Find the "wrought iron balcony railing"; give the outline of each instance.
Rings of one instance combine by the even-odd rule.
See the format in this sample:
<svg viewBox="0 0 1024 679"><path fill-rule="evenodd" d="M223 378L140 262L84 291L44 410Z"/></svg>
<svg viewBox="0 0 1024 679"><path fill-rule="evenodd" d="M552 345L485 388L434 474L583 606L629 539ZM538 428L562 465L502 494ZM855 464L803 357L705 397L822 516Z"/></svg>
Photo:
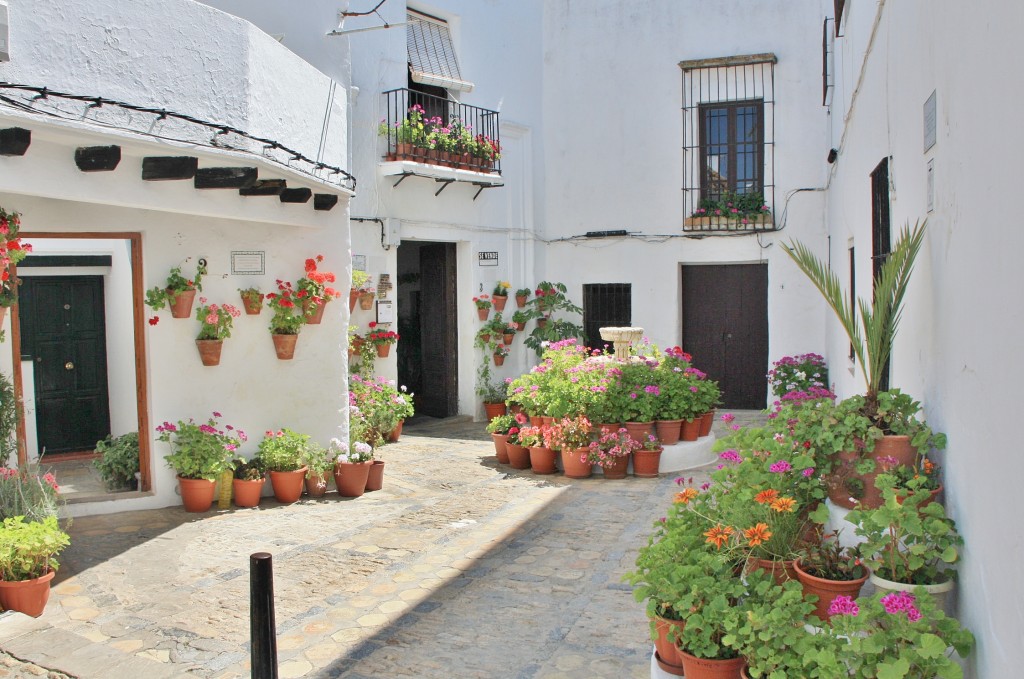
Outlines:
<svg viewBox="0 0 1024 679"><path fill-rule="evenodd" d="M403 160L486 173L500 174L500 156L501 150L498 112L403 88L384 92L387 114L381 125L381 135L387 139L386 160Z"/></svg>

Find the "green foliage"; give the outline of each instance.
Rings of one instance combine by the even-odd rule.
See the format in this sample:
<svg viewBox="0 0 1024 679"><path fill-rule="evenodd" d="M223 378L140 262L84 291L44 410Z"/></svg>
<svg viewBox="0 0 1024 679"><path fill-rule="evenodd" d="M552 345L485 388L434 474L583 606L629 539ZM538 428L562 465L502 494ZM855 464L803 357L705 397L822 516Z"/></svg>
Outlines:
<svg viewBox="0 0 1024 679"><path fill-rule="evenodd" d="M317 474L322 475L327 473L333 469L334 463L334 456L328 454L328 451L322 446L314 442L307 443L302 459L303 464L307 466L309 474Z"/></svg>
<svg viewBox="0 0 1024 679"><path fill-rule="evenodd" d="M858 598L856 614L834 615L826 632L841 641L841 658L849 669L849 676L880 679L927 678L960 679L963 675L961 667L952 657L954 651L962 657L967 657L974 646L974 636L954 618L947 617L938 607L933 597L918 586L913 594L881 595ZM897 596L902 605L894 606L893 601Z"/></svg>
<svg viewBox="0 0 1024 679"><path fill-rule="evenodd" d="M302 468L310 435L298 433L288 428L284 428L276 432L267 431L258 447L257 455L266 470L279 472L294 471Z"/></svg>
<svg viewBox="0 0 1024 679"><path fill-rule="evenodd" d="M383 377L367 379L357 375L352 375L349 382L350 402L350 439L365 441L375 448L383 444L387 436L401 420L411 417L414 413L412 394L406 393L405 387L397 388L394 382Z"/></svg>
<svg viewBox="0 0 1024 679"><path fill-rule="evenodd" d="M278 292L266 294L267 303L272 312L269 327L271 334L292 335L299 333L307 318L302 309L301 301L297 298L291 282L285 281L277 281Z"/></svg>
<svg viewBox="0 0 1024 679"><path fill-rule="evenodd" d="M507 396L508 384L504 381L492 379L490 368L490 360L485 357L477 372L476 394L481 397L484 403L501 403L505 402Z"/></svg>
<svg viewBox="0 0 1024 679"><path fill-rule="evenodd" d="M241 315L240 309L230 304L219 305L215 304L206 305L206 299L202 298L196 310L195 318L202 323L197 339L202 340L222 340L230 337L234 319Z"/></svg>
<svg viewBox="0 0 1024 679"><path fill-rule="evenodd" d="M197 264L195 276L191 279L184 277L180 266L172 268L164 286L158 286L146 291L146 304L155 310L166 308L173 304L180 293L189 290L202 291L201 279L207 272L206 267L201 264Z"/></svg>
<svg viewBox="0 0 1024 679"><path fill-rule="evenodd" d="M70 537L61 530L55 516L49 516L39 521L26 521L24 516L15 516L4 519L0 537L0 578L4 581L21 581L41 577L51 570L56 570L60 565L55 557L70 544Z"/></svg>
<svg viewBox="0 0 1024 679"><path fill-rule="evenodd" d="M102 456L94 461L94 465L109 489L119 489L127 487L136 479L135 475L139 470L139 441L138 432L133 432L115 437L109 434L104 440L96 442L94 450Z"/></svg>
<svg viewBox="0 0 1024 679"><path fill-rule="evenodd" d="M222 472L232 469L232 461L240 443L247 440L245 432L226 424L222 429L218 421L220 413L216 413L204 424L200 424L191 418L187 421L179 420L176 426L166 421L155 429L159 433L158 440L172 445L172 454L165 457L166 462L181 478L215 480Z"/></svg>
<svg viewBox="0 0 1024 679"><path fill-rule="evenodd" d="M24 515L29 521L41 521L48 517L56 517L61 503L57 481L52 473L42 473L36 464L27 464L18 469L4 467L0 469L0 518L7 518Z"/></svg>
<svg viewBox="0 0 1024 679"><path fill-rule="evenodd" d="M840 542L838 533L829 533L817 541L804 545L800 551L800 568L806 573L823 579L835 581L852 581L866 576L866 571L862 564L859 545L844 547ZM829 513L826 505L820 504L811 517L813 521L823 524L829 520Z"/></svg>
<svg viewBox="0 0 1024 679"><path fill-rule="evenodd" d="M16 429L20 411L11 379L6 374L0 373L0 462L6 463L17 456Z"/></svg>
<svg viewBox="0 0 1024 679"><path fill-rule="evenodd" d="M570 338L585 339L583 326L563 318L559 318L558 314L582 315L582 309L570 301L567 295L567 287L562 283L553 283L544 280L538 286L534 298L527 303L530 307L529 317L538 319L538 325L523 342L539 355L543 354L547 344ZM540 319L545 321L544 327L541 327Z"/></svg>
<svg viewBox="0 0 1024 679"><path fill-rule="evenodd" d="M907 584L938 584L956 576L955 570L947 567L958 562L963 540L956 530L955 522L946 515L945 509L938 501L922 506L930 497L930 492L919 487L905 497L898 498L893 475L879 474L876 478L876 486L882 491L883 505L874 509L855 509L846 518L857 525L856 533L866 539L861 548L867 564L872 571L885 579Z"/></svg>
<svg viewBox="0 0 1024 679"><path fill-rule="evenodd" d="M250 460L240 458L233 461L233 474L235 479L250 481L254 481L262 479L267 471L262 461L258 456Z"/></svg>
<svg viewBox="0 0 1024 679"><path fill-rule="evenodd" d="M485 430L489 433L503 435L508 434L510 429L516 425L516 420L514 415L507 414L493 418L487 426Z"/></svg>
<svg viewBox="0 0 1024 679"><path fill-rule="evenodd" d="M919 222L911 229L908 224L901 231L873 284L873 298L870 305L862 298L858 298L856 308L852 299L841 287L838 276L803 244L799 242L784 244L783 248L818 289L836 314L850 341L865 378L867 415L872 416L885 367L891 354L902 313L902 307L916 258L923 242L926 222Z"/></svg>
<svg viewBox="0 0 1024 679"><path fill-rule="evenodd" d="M701 200L693 216L698 217L726 217L732 219L750 219L760 215L770 214L770 210L764 203L764 197L762 193L758 192L740 194L736 193L726 192L717 200L706 198Z"/></svg>
<svg viewBox="0 0 1024 679"><path fill-rule="evenodd" d="M374 291L371 275L364 271L353 268L351 276L351 288L361 293Z"/></svg>

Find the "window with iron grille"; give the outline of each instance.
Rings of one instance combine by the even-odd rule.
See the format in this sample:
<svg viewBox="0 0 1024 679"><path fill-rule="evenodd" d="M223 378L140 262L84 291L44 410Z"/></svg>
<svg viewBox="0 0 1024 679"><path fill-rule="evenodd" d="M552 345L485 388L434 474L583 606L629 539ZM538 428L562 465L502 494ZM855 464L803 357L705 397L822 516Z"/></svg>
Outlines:
<svg viewBox="0 0 1024 679"><path fill-rule="evenodd" d="M774 196L774 74L775 54L761 54L694 60L679 63L683 73L683 195L684 227L685 231L720 232L748 232L773 230Z"/></svg>
<svg viewBox="0 0 1024 679"><path fill-rule="evenodd" d="M589 346L600 349L605 343L600 336L600 327L631 327L631 284L584 284L583 289L583 323Z"/></svg>

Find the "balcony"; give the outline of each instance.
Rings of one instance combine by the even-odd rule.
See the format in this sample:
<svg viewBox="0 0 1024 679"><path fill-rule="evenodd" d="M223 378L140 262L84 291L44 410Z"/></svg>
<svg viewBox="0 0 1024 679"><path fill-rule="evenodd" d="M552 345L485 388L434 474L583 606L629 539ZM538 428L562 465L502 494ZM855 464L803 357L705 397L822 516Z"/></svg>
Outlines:
<svg viewBox="0 0 1024 679"><path fill-rule="evenodd" d="M383 92L386 102L386 118L381 122L380 133L387 141L381 169L382 175L401 176L394 186L398 186L407 176L429 177L442 184L435 196L453 182L466 182L479 187L474 200L483 189L504 185L501 177L499 116L498 112L403 88Z"/></svg>

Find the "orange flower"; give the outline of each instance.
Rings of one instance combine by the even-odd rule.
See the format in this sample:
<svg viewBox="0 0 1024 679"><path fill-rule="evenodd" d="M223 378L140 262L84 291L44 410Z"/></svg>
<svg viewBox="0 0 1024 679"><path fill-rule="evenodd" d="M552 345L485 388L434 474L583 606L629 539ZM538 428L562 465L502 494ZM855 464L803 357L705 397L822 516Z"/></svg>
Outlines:
<svg viewBox="0 0 1024 679"><path fill-rule="evenodd" d="M779 494L777 490L769 489L760 492L754 498L757 503L762 504L769 504L777 498Z"/></svg>
<svg viewBox="0 0 1024 679"><path fill-rule="evenodd" d="M757 523L754 527L744 530L743 533L744 537L748 540L748 545L752 547L757 546L768 540L773 535L768 529L767 523Z"/></svg>
<svg viewBox="0 0 1024 679"><path fill-rule="evenodd" d="M688 488L676 494L673 503L679 503L686 504L691 500L695 498L699 495L699 491L694 488Z"/></svg>
<svg viewBox="0 0 1024 679"><path fill-rule="evenodd" d="M935 466L929 459L925 459L923 463L923 469L925 474L929 475L933 473Z"/></svg>
<svg viewBox="0 0 1024 679"><path fill-rule="evenodd" d="M795 509L796 502L793 498L781 497L775 500L769 505L771 509L781 513L786 512L793 512Z"/></svg>
<svg viewBox="0 0 1024 679"><path fill-rule="evenodd" d="M714 544L719 549L727 541L734 531L732 527L723 527L720 523L713 528L702 534L707 537L706 544Z"/></svg>

